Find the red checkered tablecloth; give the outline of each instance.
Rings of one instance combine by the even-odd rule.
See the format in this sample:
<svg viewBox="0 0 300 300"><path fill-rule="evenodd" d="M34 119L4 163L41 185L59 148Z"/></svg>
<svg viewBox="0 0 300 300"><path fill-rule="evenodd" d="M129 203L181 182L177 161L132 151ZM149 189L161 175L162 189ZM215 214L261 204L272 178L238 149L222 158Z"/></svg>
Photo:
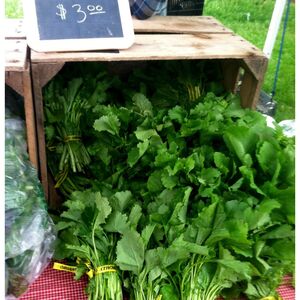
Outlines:
<svg viewBox="0 0 300 300"><path fill-rule="evenodd" d="M31 285L27 291L19 300L87 300L87 296L85 294L84 289L87 283L87 279L83 279L79 281L73 280L74 274L72 273L52 269L54 263L51 263L45 270L37 280ZM284 284L279 287L278 291L280 294L283 300L295 300L295 291L293 287L288 284Z"/></svg>
<svg viewBox="0 0 300 300"><path fill-rule="evenodd" d="M83 279L78 281L74 280L74 275L73 273L55 270L53 268L53 263L50 263L48 267L44 271L35 281L29 288L25 294L18 299L21 300L87 300L88 298L86 295L84 290L88 279Z"/></svg>

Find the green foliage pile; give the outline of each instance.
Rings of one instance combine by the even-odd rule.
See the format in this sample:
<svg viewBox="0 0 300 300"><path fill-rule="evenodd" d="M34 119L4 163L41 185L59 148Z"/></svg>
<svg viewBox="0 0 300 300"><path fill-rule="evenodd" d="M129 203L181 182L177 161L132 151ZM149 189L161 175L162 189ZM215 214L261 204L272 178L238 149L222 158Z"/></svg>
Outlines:
<svg viewBox="0 0 300 300"><path fill-rule="evenodd" d="M78 261L76 279L92 271L88 287L89 299L122 299L122 289L133 299L142 300L151 299L213 300L220 294L226 299L232 299L244 294L250 299L258 299L269 296L277 297L276 289L285 274L294 272L295 222L294 139L286 137L276 123L274 129L267 126L265 117L254 111L240 108L238 97L226 94L222 88L218 67L207 62L152 62L123 75L114 75L98 65L77 66L76 73L79 77L74 79L74 71L71 67L49 84L45 91L46 134L49 167L57 181L57 187L68 199L57 226L60 238L55 257ZM110 272L100 273L98 267L114 265Z"/></svg>

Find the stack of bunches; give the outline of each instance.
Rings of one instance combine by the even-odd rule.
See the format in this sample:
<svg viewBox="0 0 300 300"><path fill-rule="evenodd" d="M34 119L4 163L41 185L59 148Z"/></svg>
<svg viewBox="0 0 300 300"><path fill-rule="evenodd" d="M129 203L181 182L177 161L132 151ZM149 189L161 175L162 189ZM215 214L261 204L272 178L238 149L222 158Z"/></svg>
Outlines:
<svg viewBox="0 0 300 300"><path fill-rule="evenodd" d="M119 63L119 75L109 64L81 63L67 65L44 89L46 138L48 167L55 181L55 187L63 199L61 209L57 211L56 224L58 239L55 258L76 267L75 280L87 275L89 279L86 291L90 300L161 300L213 300L221 296L225 299L281 299L276 291L285 275L294 276L295 256L295 138L287 137L279 126L268 127L264 116L257 111L240 108L240 98L225 91L221 69L217 61L162 61L143 63L129 68L125 63Z"/></svg>

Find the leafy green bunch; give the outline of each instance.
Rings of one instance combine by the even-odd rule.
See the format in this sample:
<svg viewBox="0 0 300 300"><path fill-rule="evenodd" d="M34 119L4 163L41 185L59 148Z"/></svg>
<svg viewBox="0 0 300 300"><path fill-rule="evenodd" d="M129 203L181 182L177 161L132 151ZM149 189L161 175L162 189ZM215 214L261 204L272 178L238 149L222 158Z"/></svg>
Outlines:
<svg viewBox="0 0 300 300"><path fill-rule="evenodd" d="M130 206L134 203L132 195L129 191L111 193L105 197L99 192L87 191L81 192L74 192L69 200L64 203L67 209L62 213L59 221L56 226L59 233L59 243L54 256L58 259L63 259L67 258L77 262L76 266L75 279L79 279L86 274L90 277L87 290L90 299L123 299L122 294L122 287L119 270L115 264L116 256L116 245L121 233L134 224L134 220L137 206L133 206L131 211Z"/></svg>

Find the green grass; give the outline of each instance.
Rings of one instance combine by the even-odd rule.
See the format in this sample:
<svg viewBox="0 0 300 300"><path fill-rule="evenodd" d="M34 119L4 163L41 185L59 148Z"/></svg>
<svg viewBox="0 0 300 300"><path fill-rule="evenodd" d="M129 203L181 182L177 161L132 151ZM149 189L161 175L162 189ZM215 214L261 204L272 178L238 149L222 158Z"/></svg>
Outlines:
<svg viewBox="0 0 300 300"><path fill-rule="evenodd" d="M22 1L20 0L5 0L5 13L6 17L13 18L22 18L23 14Z"/></svg>
<svg viewBox="0 0 300 300"><path fill-rule="evenodd" d="M215 17L227 27L251 42L262 50L264 45L275 2L275 0L205 0L204 10L203 14ZM283 52L277 85L275 97L274 97L277 102L277 111L275 117L277 121L295 118L295 4L292 2L284 44ZM263 90L269 94L272 90L282 31L282 24L281 29L278 34L277 40L270 60L264 82ZM7 17L14 18L19 18L23 16L21 0L5 0L5 13ZM247 14L250 14L249 20L247 20Z"/></svg>
<svg viewBox="0 0 300 300"><path fill-rule="evenodd" d="M203 14L213 16L226 26L252 43L261 49L263 49L273 11L275 0L206 0ZM276 121L295 118L295 4L291 3L289 18L284 42L283 51L275 95L274 99L277 101L277 111L275 117ZM264 81L263 90L268 93L272 91L282 32L282 24L279 32L271 58L268 65L268 69ZM250 14L249 20L247 20L247 14Z"/></svg>

